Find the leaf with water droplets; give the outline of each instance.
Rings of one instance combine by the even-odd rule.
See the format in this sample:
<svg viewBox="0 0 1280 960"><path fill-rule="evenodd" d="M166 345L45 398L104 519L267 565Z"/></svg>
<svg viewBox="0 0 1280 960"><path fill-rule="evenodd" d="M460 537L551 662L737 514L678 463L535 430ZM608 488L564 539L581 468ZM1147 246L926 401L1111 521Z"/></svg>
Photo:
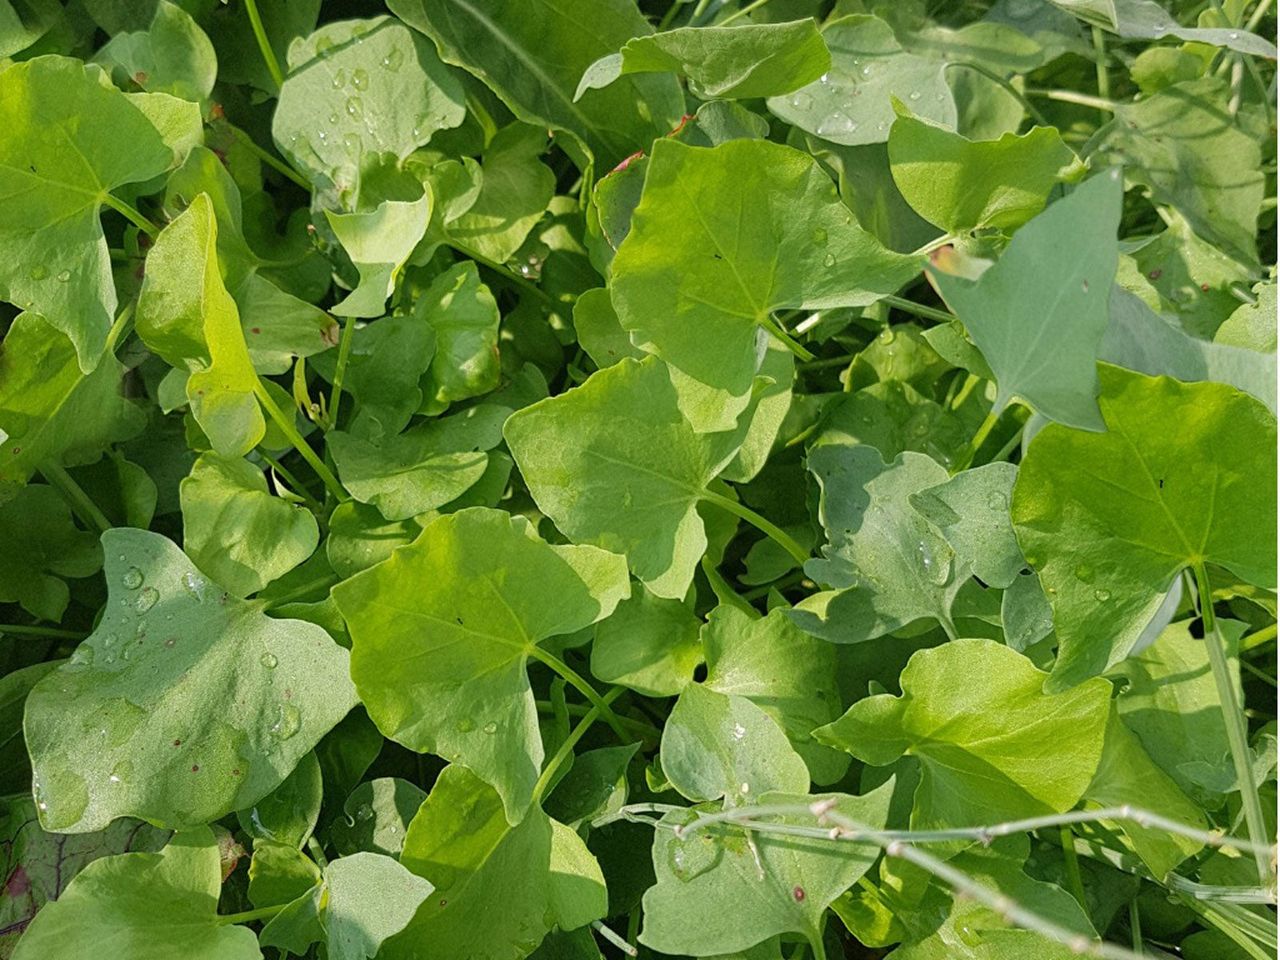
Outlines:
<svg viewBox="0 0 1280 960"><path fill-rule="evenodd" d="M251 807L237 812L237 818L243 830L253 838L301 848L315 828L320 811L323 788L320 766L313 752L304 757L286 779L270 793Z"/></svg>
<svg viewBox="0 0 1280 960"><path fill-rule="evenodd" d="M33 689L26 706L25 728L34 771L34 789L43 825L68 833L99 829L119 816L137 816L172 828L208 823L234 810L248 808L272 791L356 701L347 673L348 654L317 626L299 621L267 618L260 604L238 601L204 580L177 547L159 534L119 527L103 535L109 601L99 625L72 660L55 670ZM146 585L134 590L123 585L131 567L142 571ZM264 651L278 658L278 666L269 671L259 663ZM279 724L284 712L297 719L288 737ZM139 603L147 589L155 590L155 599Z"/></svg>
<svg viewBox="0 0 1280 960"><path fill-rule="evenodd" d="M543 755L533 694L527 675L527 660L544 656L540 644L551 637L573 633L607 616L630 591L623 558L589 546L551 546L539 538L526 519L483 508L470 508L437 518L412 545L397 550L389 559L335 587L333 593L352 636L352 675L366 708L385 735L414 750L436 753L465 765L498 790L513 823L526 814Z"/></svg>
<svg viewBox="0 0 1280 960"><path fill-rule="evenodd" d="M961 560L969 563L975 575L985 583L1003 589L1011 584L1025 565L1010 519L1009 502L1017 470L1015 465L1004 462L994 462L956 474L944 483L913 493L909 498L912 506L941 532Z"/></svg>
<svg viewBox="0 0 1280 960"><path fill-rule="evenodd" d="M1022 655L994 641L957 640L915 653L901 674L902 696L879 694L856 702L840 719L816 732L820 740L847 750L866 763L885 767L905 754L919 760L922 774L910 817L912 829L973 826L1072 809L1089 785L1099 764L1110 705L1111 685L1097 678L1061 694L1047 694L1042 690L1047 676Z"/></svg>
<svg viewBox="0 0 1280 960"><path fill-rule="evenodd" d="M1152 0L1110 0L1106 4L1093 0L1049 0L1055 5L1073 14L1086 22L1100 26L1124 38L1155 40L1174 38L1186 41L1190 44L1206 44L1223 47L1243 53L1275 60L1278 55L1275 44L1261 36L1212 17L1207 22L1211 25L1188 28L1178 23L1164 5ZM1216 10L1221 18L1226 17L1219 5Z"/></svg>
<svg viewBox="0 0 1280 960"><path fill-rule="evenodd" d="M1275 530L1276 420L1256 399L1220 383L1183 383L1163 377L1153 378L1102 364L1102 410L1108 432L1097 434L1049 424L1030 443L1014 488L1012 515L1020 545L1038 572L1052 606L1060 647L1051 685L1059 689L1102 672L1128 656L1180 571L1199 562L1224 567L1250 584L1275 588L1276 550ZM1077 575L1082 566L1090 568L1088 577Z"/></svg>
<svg viewBox="0 0 1280 960"><path fill-rule="evenodd" d="M361 783L348 797L344 805L344 816L338 819L329 830L332 841L343 856L364 850L399 858L403 846L408 826L428 794L407 780L387 777Z"/></svg>

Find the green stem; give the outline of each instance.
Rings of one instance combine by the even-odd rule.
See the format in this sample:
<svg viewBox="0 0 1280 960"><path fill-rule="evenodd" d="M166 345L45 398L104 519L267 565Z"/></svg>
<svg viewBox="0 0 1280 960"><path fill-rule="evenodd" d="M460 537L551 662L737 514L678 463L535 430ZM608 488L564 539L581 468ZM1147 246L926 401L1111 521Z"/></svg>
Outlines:
<svg viewBox="0 0 1280 960"><path fill-rule="evenodd" d="M225 915L220 915L215 918L215 923L219 925L240 924L272 917L284 910L286 904L280 904L240 913Z"/></svg>
<svg viewBox="0 0 1280 960"><path fill-rule="evenodd" d="M958 319L955 315L948 312L917 303L905 298L890 295L881 297L879 301L903 312L911 314L921 318L934 320L945 324Z"/></svg>
<svg viewBox="0 0 1280 960"><path fill-rule="evenodd" d="M565 739L543 769L533 788L532 802L535 806L540 803L558 770L573 753L574 748L594 723L609 709L608 705L618 698L625 690L621 687L613 687L591 707Z"/></svg>
<svg viewBox="0 0 1280 960"><path fill-rule="evenodd" d="M125 201L107 192L101 201L107 206L119 213L142 230L154 238L160 232L159 227L134 207Z"/></svg>
<svg viewBox="0 0 1280 960"><path fill-rule="evenodd" d="M1015 431L1002 447L992 458L991 462L996 462L1006 460L1015 448L1020 444L1025 427L1025 423Z"/></svg>
<svg viewBox="0 0 1280 960"><path fill-rule="evenodd" d="M1024 93L1015 86L1006 78L991 70L976 63L965 61L954 61L946 64L947 67L963 67L973 71L985 77L1003 88L1018 101L1037 124L1043 126L1052 126L1050 122L1031 102Z"/></svg>
<svg viewBox="0 0 1280 960"><path fill-rule="evenodd" d="M255 394L268 414L303 458L311 465L330 493L340 502L348 499L346 493L334 475L300 434L291 420L284 415L271 397L260 379L255 382Z"/></svg>
<svg viewBox="0 0 1280 960"><path fill-rule="evenodd" d="M1131 931L1131 940L1134 952L1140 955L1145 954L1138 901L1135 897L1129 904L1129 920Z"/></svg>
<svg viewBox="0 0 1280 960"><path fill-rule="evenodd" d="M719 507L750 523L788 552L799 564L803 565L810 557L809 552L787 533L745 505L728 497L709 491L703 491L701 495L702 499Z"/></svg>
<svg viewBox="0 0 1280 960"><path fill-rule="evenodd" d="M78 517L89 526L97 528L103 534L112 528L112 523L61 465L53 461L46 461L39 466L40 473L59 493Z"/></svg>
<svg viewBox="0 0 1280 960"><path fill-rule="evenodd" d="M774 318L766 316L761 325L777 338L798 358L802 361L811 362L815 360L815 356L788 334Z"/></svg>
<svg viewBox="0 0 1280 960"><path fill-rule="evenodd" d="M355 323L356 317L349 316L344 319L339 346L339 351L336 363L328 412L328 422L330 427L336 427L346 368L348 364L352 346Z"/></svg>
<svg viewBox="0 0 1280 960"><path fill-rule="evenodd" d="M780 592L802 583L806 578L807 574L800 570L767 584L761 585L741 594L741 598L749 602L767 596L774 588Z"/></svg>
<svg viewBox="0 0 1280 960"><path fill-rule="evenodd" d="M657 25L656 31L661 32L667 29L682 5L682 0L672 0L667 10Z"/></svg>
<svg viewBox="0 0 1280 960"><path fill-rule="evenodd" d="M543 663L562 677L591 703L593 707L599 708L601 715L623 742L631 742L619 718L610 708L607 700L603 697L578 673L559 657L537 644L529 644L526 649L529 656Z"/></svg>
<svg viewBox="0 0 1280 960"><path fill-rule="evenodd" d="M614 713L623 726L630 729L634 734L644 739L655 743L660 740L662 731L649 723L628 716ZM565 710L571 716L583 717L591 708L583 704L566 703ZM536 699L535 704L538 712L545 714L554 714L556 707L549 701Z"/></svg>
<svg viewBox="0 0 1280 960"><path fill-rule="evenodd" d="M1092 107L1111 113L1115 112L1117 104L1113 101L1069 90L1047 89L1027 89L1027 95L1057 101Z"/></svg>
<svg viewBox="0 0 1280 960"><path fill-rule="evenodd" d="M978 384L982 382L982 378L975 374L969 373L965 378L961 387L955 396L946 406L951 410L955 410L960 408L972 393Z"/></svg>
<svg viewBox="0 0 1280 960"><path fill-rule="evenodd" d="M1204 562L1194 564L1197 601L1204 628L1204 637L1225 723L1231 755L1240 791L1249 839L1256 845L1266 845L1269 839L1252 766L1252 753L1248 745L1246 725L1229 668L1225 642L1214 613L1212 595ZM1260 883L1264 886L1269 885L1270 867L1268 856L1255 847L1254 856Z"/></svg>
<svg viewBox="0 0 1280 960"><path fill-rule="evenodd" d="M983 420L956 468L955 473L968 468L996 425L1000 417L1000 413L993 408Z"/></svg>
<svg viewBox="0 0 1280 960"><path fill-rule="evenodd" d="M43 637L61 639L70 639L79 641L85 639L85 633L54 628L31 625L0 624L0 635Z"/></svg>
<svg viewBox="0 0 1280 960"><path fill-rule="evenodd" d="M265 610L270 612L307 595L317 588L336 584L339 579L336 574L331 572L308 581L280 597L273 598L269 600Z"/></svg>
<svg viewBox="0 0 1280 960"><path fill-rule="evenodd" d="M1109 74L1107 66L1107 56L1104 33L1100 27L1094 25L1091 29L1095 63L1095 70L1098 96L1105 101L1111 102L1111 90ZM1100 107L1102 115L1101 122L1106 123L1109 119L1109 112L1106 108Z"/></svg>
<svg viewBox="0 0 1280 960"><path fill-rule="evenodd" d="M245 0L246 9L251 26L266 67L277 87L283 87L284 78L280 65L272 48L259 13L256 0Z"/></svg>
<svg viewBox="0 0 1280 960"><path fill-rule="evenodd" d="M245 146L261 161L306 191L311 191L311 184L289 165L269 152L258 144L243 131L232 124L228 124L237 140Z"/></svg>
<svg viewBox="0 0 1280 960"><path fill-rule="evenodd" d="M106 349L108 353L114 353L115 348L126 336L133 317L135 303L131 300L121 311L113 323L108 333L106 343Z"/></svg>
<svg viewBox="0 0 1280 960"><path fill-rule="evenodd" d="M1242 638L1239 644L1239 651L1243 653L1276 638L1277 634L1277 624L1274 623Z"/></svg>
<svg viewBox="0 0 1280 960"><path fill-rule="evenodd" d="M701 567L718 601L723 604L735 607L754 618L758 614L744 598L735 591L715 566L709 556L704 556L701 561Z"/></svg>
<svg viewBox="0 0 1280 960"><path fill-rule="evenodd" d="M1272 4L1272 0L1261 0L1243 27L1250 32L1255 31L1257 27L1269 10Z"/></svg>
<svg viewBox="0 0 1280 960"><path fill-rule="evenodd" d="M627 956L638 957L638 949L598 919L591 922L591 926L601 937Z"/></svg>
<svg viewBox="0 0 1280 960"><path fill-rule="evenodd" d="M322 870L327 867L328 862L323 849L316 837L313 835L307 838L307 847L316 862Z"/></svg>
<svg viewBox="0 0 1280 960"><path fill-rule="evenodd" d="M827 960L827 956L821 930L819 929L808 934L807 938L815 960Z"/></svg>
<svg viewBox="0 0 1280 960"><path fill-rule="evenodd" d="M716 26L726 26L735 20L745 16L769 2L769 0L754 0L746 6L736 11L718 24Z"/></svg>
<svg viewBox="0 0 1280 960"><path fill-rule="evenodd" d="M323 513L323 507L305 488L289 470L259 447L257 453L266 463L288 483L296 494L303 499L310 510L318 516Z"/></svg>
<svg viewBox="0 0 1280 960"><path fill-rule="evenodd" d="M1068 890L1087 913L1088 909L1077 853L1074 844L1074 839L1071 829L1066 825L1060 825L1059 833L1064 859L1068 882Z"/></svg>

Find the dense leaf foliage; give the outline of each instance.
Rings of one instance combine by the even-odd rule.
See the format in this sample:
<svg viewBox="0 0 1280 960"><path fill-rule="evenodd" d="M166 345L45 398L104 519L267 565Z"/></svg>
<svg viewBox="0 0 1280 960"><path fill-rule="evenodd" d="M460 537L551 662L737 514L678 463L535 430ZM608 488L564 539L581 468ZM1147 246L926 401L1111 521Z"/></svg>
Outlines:
<svg viewBox="0 0 1280 960"><path fill-rule="evenodd" d="M1061 960L1078 955L1246 960L1276 951L1276 18L1265 0L0 0L0 959L593 960L626 956L730 960Z"/></svg>

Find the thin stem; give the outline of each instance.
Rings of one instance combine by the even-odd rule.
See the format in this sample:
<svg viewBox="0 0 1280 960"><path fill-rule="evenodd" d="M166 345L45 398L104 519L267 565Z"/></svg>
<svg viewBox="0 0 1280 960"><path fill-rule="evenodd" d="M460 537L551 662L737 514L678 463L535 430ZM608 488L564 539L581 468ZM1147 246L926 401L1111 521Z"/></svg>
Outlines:
<svg viewBox="0 0 1280 960"><path fill-rule="evenodd" d="M728 497L709 491L702 491L701 498L739 517L757 528L789 553L802 566L810 557L809 552L787 533L745 505Z"/></svg>
<svg viewBox="0 0 1280 960"><path fill-rule="evenodd" d="M881 297L879 301L903 312L911 314L921 318L934 320L945 324L958 319L954 314L914 302L905 298L892 295Z"/></svg>
<svg viewBox="0 0 1280 960"><path fill-rule="evenodd" d="M643 739L656 743L660 740L662 731L647 722L624 715L614 713L623 726L631 729L635 734ZM566 703L565 710L571 716L583 717L592 708L584 704ZM538 712L545 714L554 714L556 707L549 701L536 699L535 704Z"/></svg>
<svg viewBox="0 0 1280 960"><path fill-rule="evenodd" d="M993 408L988 413L974 435L965 453L961 455L961 460L956 466L955 473L968 468L996 425L1000 417L1000 413Z"/></svg>
<svg viewBox="0 0 1280 960"><path fill-rule="evenodd" d="M601 697L599 703L592 706L560 745L541 772L532 790L532 802L535 806L540 803L559 769L573 753L575 747L592 725L601 717L604 710L625 691L623 687L614 687Z"/></svg>
<svg viewBox="0 0 1280 960"><path fill-rule="evenodd" d="M243 131L232 124L228 124L237 140L245 146L262 162L269 166L304 190L310 191L311 185L306 179L289 165L259 145Z"/></svg>
<svg viewBox="0 0 1280 960"><path fill-rule="evenodd" d="M682 5L682 0L672 0L668 8L656 26L656 31L661 32L667 29Z"/></svg>
<svg viewBox="0 0 1280 960"><path fill-rule="evenodd" d="M982 382L982 378L975 374L969 372L966 376L961 387L954 398L947 404L949 409L955 410L961 407L972 393L978 384Z"/></svg>
<svg viewBox="0 0 1280 960"><path fill-rule="evenodd" d="M912 252L912 256L924 256L939 248L955 241L956 237L951 234L942 234Z"/></svg>
<svg viewBox="0 0 1280 960"><path fill-rule="evenodd" d="M1088 910L1078 858L1074 845L1073 835L1069 826L1064 824L1059 826L1059 835L1063 852L1069 891L1083 909Z"/></svg>
<svg viewBox="0 0 1280 960"><path fill-rule="evenodd" d="M700 563L701 568L709 583L718 601L723 604L735 607L751 616L756 617L757 613L745 599L735 591L715 566L709 556L704 556Z"/></svg>
<svg viewBox="0 0 1280 960"><path fill-rule="evenodd" d="M323 507L301 484L293 474L278 461L259 447L257 453L270 467L273 471L280 475L297 495L302 498L309 508L318 515L323 514Z"/></svg>
<svg viewBox="0 0 1280 960"><path fill-rule="evenodd" d="M1094 25L1091 29L1095 64L1095 71L1098 95L1101 99L1109 102L1111 98L1111 90L1109 74L1107 66L1107 56L1104 33L1100 27ZM1106 123L1109 118L1109 110L1099 107L1102 114L1101 122Z"/></svg>
<svg viewBox="0 0 1280 960"><path fill-rule="evenodd" d="M1214 614L1212 596L1204 563L1199 561L1194 567L1197 601L1204 628L1204 637L1226 727L1231 755L1237 779L1249 837L1255 845L1264 846L1268 840L1266 825L1252 766L1252 753L1248 745L1246 725L1229 668L1224 637ZM1267 887L1270 875L1270 854L1255 846L1254 855L1260 883Z"/></svg>
<svg viewBox="0 0 1280 960"><path fill-rule="evenodd" d="M591 924L592 928L605 940L627 956L638 957L638 950L600 920L594 920Z"/></svg>
<svg viewBox="0 0 1280 960"><path fill-rule="evenodd" d="M754 0L746 6L736 11L719 23L717 26L726 26L735 20L747 15L769 2L769 0Z"/></svg>
<svg viewBox="0 0 1280 960"><path fill-rule="evenodd" d="M276 610L310 593L319 587L336 584L339 579L335 573L330 572L306 582L282 596L270 599L265 609L268 612Z"/></svg>
<svg viewBox="0 0 1280 960"><path fill-rule="evenodd" d="M59 493L71 509L88 526L95 527L103 534L112 528L112 523L61 465L53 461L46 461L39 466L40 473Z"/></svg>
<svg viewBox="0 0 1280 960"><path fill-rule="evenodd" d="M271 397L260 379L255 382L255 395L268 414L295 448L315 471L331 494L340 502L348 499L345 491L334 475L297 430L293 422L284 415Z"/></svg>
<svg viewBox="0 0 1280 960"><path fill-rule="evenodd" d="M1131 940L1134 952L1139 955L1145 955L1138 902L1135 897L1129 904L1129 920L1131 932Z"/></svg>
<svg viewBox="0 0 1280 960"><path fill-rule="evenodd" d="M116 346L127 336L127 332L132 320L136 304L130 300L124 307L116 318L108 332L106 342L106 349L108 353L114 353Z"/></svg>
<svg viewBox="0 0 1280 960"><path fill-rule="evenodd" d="M1111 113L1115 112L1117 105L1114 101L1107 100L1089 95L1068 90L1050 89L1027 89L1027 95L1057 101L1092 107Z"/></svg>
<svg viewBox="0 0 1280 960"><path fill-rule="evenodd" d="M284 910L286 904L280 904L234 914L216 916L214 922L219 925L240 924L272 917Z"/></svg>
<svg viewBox="0 0 1280 960"><path fill-rule="evenodd" d="M1261 0L1243 27L1250 32L1255 31L1260 22L1266 15L1272 4L1272 0Z"/></svg>
<svg viewBox="0 0 1280 960"><path fill-rule="evenodd" d="M102 200L104 204L122 215L136 226L154 238L160 231L159 227L134 207L125 201L109 193L103 196Z"/></svg>
<svg viewBox="0 0 1280 960"><path fill-rule="evenodd" d="M1000 449L992 458L991 462L996 462L1006 460L1021 441L1025 427L1025 423L1017 429Z"/></svg>
<svg viewBox="0 0 1280 960"><path fill-rule="evenodd" d="M528 655L549 667L583 695L592 705L600 710L600 714L623 742L631 742L618 717L611 709L607 700L603 697L578 673L559 657L537 644L529 644L526 648Z"/></svg>
<svg viewBox="0 0 1280 960"><path fill-rule="evenodd" d="M353 342L353 334L356 318L348 315L344 320L339 345L339 351L336 363L329 406L328 421L330 427L336 427L346 368L348 364Z"/></svg>
<svg viewBox="0 0 1280 960"><path fill-rule="evenodd" d="M283 87L284 79L282 70L267 36L258 9L256 0L245 0L246 9L255 38L268 71L277 87Z"/></svg>
<svg viewBox="0 0 1280 960"><path fill-rule="evenodd" d="M762 326L785 345L800 361L810 362L815 360L815 356L797 341L789 335L773 317L766 317L762 322Z"/></svg>
<svg viewBox="0 0 1280 960"><path fill-rule="evenodd" d="M1277 624L1274 623L1242 638L1239 644L1239 651L1243 653L1274 639L1277 635Z"/></svg>
<svg viewBox="0 0 1280 960"><path fill-rule="evenodd" d="M0 624L0 635L43 637L61 639L68 639L80 641L87 637L84 633L56 628L31 625Z"/></svg>
<svg viewBox="0 0 1280 960"><path fill-rule="evenodd" d="M307 847L315 861L322 870L327 867L328 862L323 849L316 837L313 835L307 838Z"/></svg>
<svg viewBox="0 0 1280 960"><path fill-rule="evenodd" d="M1037 124L1043 126L1052 126L1050 122L1031 102L1024 93L1011 83L1008 79L989 69L976 63L965 61L955 61L946 63L945 67L963 67L973 71L985 77L1003 88L1018 101Z"/></svg>
<svg viewBox="0 0 1280 960"><path fill-rule="evenodd" d="M827 960L827 956L821 930L816 930L807 935L808 942L814 956L814 960Z"/></svg>
<svg viewBox="0 0 1280 960"><path fill-rule="evenodd" d="M766 584L754 588L740 595L745 600L749 602L766 596L773 590L783 591L802 583L808 576L800 570Z"/></svg>

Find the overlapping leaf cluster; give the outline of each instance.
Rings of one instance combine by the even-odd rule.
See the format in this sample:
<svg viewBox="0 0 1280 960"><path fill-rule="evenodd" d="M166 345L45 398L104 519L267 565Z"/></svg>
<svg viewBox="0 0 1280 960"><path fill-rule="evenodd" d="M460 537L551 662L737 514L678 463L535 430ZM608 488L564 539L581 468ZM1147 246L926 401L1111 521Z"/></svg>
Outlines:
<svg viewBox="0 0 1280 960"><path fill-rule="evenodd" d="M1259 957L1274 950L1276 507L1275 18L1268 1L1126 0L387 0L0 0L0 959L119 957L550 960L630 955L754 960L1114 956Z"/></svg>

